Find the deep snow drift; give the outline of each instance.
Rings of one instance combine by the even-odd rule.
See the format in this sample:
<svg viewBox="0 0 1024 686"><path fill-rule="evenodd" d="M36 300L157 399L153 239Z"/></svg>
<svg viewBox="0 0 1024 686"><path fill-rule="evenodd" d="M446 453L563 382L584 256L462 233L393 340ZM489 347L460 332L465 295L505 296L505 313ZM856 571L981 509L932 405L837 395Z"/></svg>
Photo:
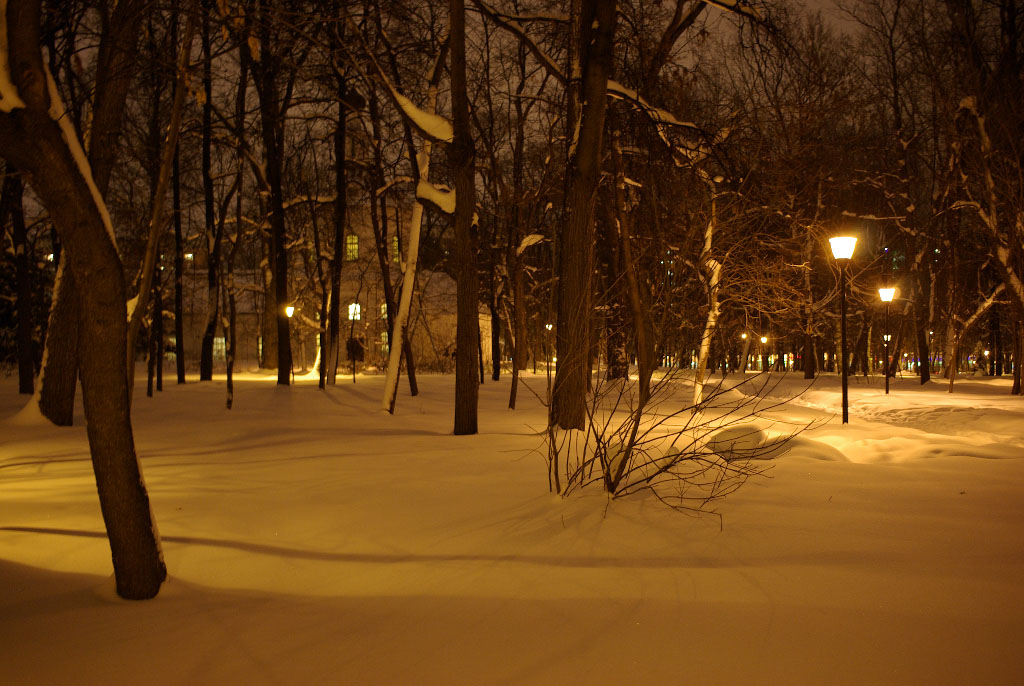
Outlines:
<svg viewBox="0 0 1024 686"><path fill-rule="evenodd" d="M421 377L421 396L410 398L403 381L394 418L379 410L383 377L348 378L324 393L309 376L290 389L251 374L236 384L235 410L224 410L224 380L168 387L152 399L136 388L134 432L171 576L157 599L140 603L116 599L80 409L75 428L59 429L17 415L25 401L10 378L0 380L0 684L295 684L688 683L715 684L1019 683L1024 613L1024 398L1008 396L1009 380L965 379L948 395L943 381L921 388L914 379L899 379L886 398L880 378L852 380L850 425L832 420L797 437L769 471L717 505L722 518L682 516L643 496L609 503L598 491L564 499L547 493L546 466L539 452L545 410L521 390L519 411L507 411L508 378L481 387L479 436L452 437L453 377ZM828 418L839 410L838 381L827 376L777 412L797 421ZM802 379L788 378L772 393L781 398L802 386ZM527 379L539 392L542 376Z"/></svg>

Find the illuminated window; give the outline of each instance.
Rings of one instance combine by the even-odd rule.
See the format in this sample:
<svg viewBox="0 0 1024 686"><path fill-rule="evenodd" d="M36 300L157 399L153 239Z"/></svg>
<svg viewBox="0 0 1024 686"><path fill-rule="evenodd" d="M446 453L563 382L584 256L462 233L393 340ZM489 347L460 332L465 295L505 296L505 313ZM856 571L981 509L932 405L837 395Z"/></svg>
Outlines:
<svg viewBox="0 0 1024 686"><path fill-rule="evenodd" d="M386 319L387 315L387 304L386 302L381 304L381 317Z"/></svg>
<svg viewBox="0 0 1024 686"><path fill-rule="evenodd" d="M381 342L382 350L385 355L390 353L388 335L387 331L383 331L380 336Z"/></svg>
<svg viewBox="0 0 1024 686"><path fill-rule="evenodd" d="M350 321L361 320L361 307L359 303L352 303L348 305L348 318Z"/></svg>
<svg viewBox="0 0 1024 686"><path fill-rule="evenodd" d="M358 235L352 234L346 235L345 248L345 257L346 261L354 261L358 259L359 255L359 239Z"/></svg>
<svg viewBox="0 0 1024 686"><path fill-rule="evenodd" d="M391 246L392 250L392 261L397 262L400 260L400 254L399 239L397 235L392 236Z"/></svg>

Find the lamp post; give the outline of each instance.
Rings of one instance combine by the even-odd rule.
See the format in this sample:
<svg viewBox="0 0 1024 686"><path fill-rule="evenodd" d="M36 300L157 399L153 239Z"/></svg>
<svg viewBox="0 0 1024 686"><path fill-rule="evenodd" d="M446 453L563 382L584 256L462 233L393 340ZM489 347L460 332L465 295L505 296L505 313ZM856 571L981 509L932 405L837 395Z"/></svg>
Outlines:
<svg viewBox="0 0 1024 686"><path fill-rule="evenodd" d="M840 236L829 239L832 252L840 268L841 335L841 360L842 412L842 424L848 423L848 377L847 354L846 325L846 284L845 273L846 265L851 258L858 238L850 236Z"/></svg>
<svg viewBox="0 0 1024 686"><path fill-rule="evenodd" d="M769 339L765 336L760 336L761 350L761 371L764 372L769 371L769 362L767 350L766 345Z"/></svg>
<svg viewBox="0 0 1024 686"><path fill-rule="evenodd" d="M294 375L294 364L293 358L289 355L289 362L291 378L293 385L295 380ZM285 313L288 318L291 319L294 313L295 309L294 305L288 305L285 309Z"/></svg>
<svg viewBox="0 0 1024 686"><path fill-rule="evenodd" d="M891 338L889 331L889 322L890 304L893 299L895 292L895 288L888 287L878 289L881 301L885 303L886 308L885 319L885 331L883 337L885 345L885 394L889 395L889 374L890 370L889 347L889 342Z"/></svg>

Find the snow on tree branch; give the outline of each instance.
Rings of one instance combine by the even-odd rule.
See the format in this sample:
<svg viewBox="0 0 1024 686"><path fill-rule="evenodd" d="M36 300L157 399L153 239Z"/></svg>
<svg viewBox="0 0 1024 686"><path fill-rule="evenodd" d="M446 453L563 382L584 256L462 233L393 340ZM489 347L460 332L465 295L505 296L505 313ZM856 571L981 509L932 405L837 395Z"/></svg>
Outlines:
<svg viewBox="0 0 1024 686"><path fill-rule="evenodd" d="M481 0L472 0L479 10L499 26L516 35L540 63L544 66L548 73L563 85L567 84L567 79L555 60L536 44L519 22L514 19L496 11Z"/></svg>
<svg viewBox="0 0 1024 686"><path fill-rule="evenodd" d="M517 248L515 253L517 257L521 255L525 249L535 244L540 243L543 239L542 234L532 233L524 237Z"/></svg>
<svg viewBox="0 0 1024 686"><path fill-rule="evenodd" d="M15 109L25 107L25 103L21 100L16 87L11 80L8 61L7 8L7 0L0 0L0 112L8 113Z"/></svg>
<svg viewBox="0 0 1024 686"><path fill-rule="evenodd" d="M454 190L445 186L436 185L424 180L420 180L417 186L416 193L417 199L431 203L447 214L454 214L455 209L456 195Z"/></svg>
<svg viewBox="0 0 1024 686"><path fill-rule="evenodd" d="M715 6L726 11L741 15L756 21L763 22L764 18L758 11L751 6L740 2L737 0L705 0L709 4Z"/></svg>
<svg viewBox="0 0 1024 686"><path fill-rule="evenodd" d="M663 124L691 129L700 132L701 130L697 125L691 122L683 122L667 111L649 104L637 91L626 87L616 81L608 79L607 90L609 95L628 102L643 112L656 124Z"/></svg>
<svg viewBox="0 0 1024 686"><path fill-rule="evenodd" d="M396 90L389 80L385 79L385 84L392 97L405 116L424 136L439 142L452 143L454 139L454 133L451 123L443 117L425 111L419 108L403 95Z"/></svg>

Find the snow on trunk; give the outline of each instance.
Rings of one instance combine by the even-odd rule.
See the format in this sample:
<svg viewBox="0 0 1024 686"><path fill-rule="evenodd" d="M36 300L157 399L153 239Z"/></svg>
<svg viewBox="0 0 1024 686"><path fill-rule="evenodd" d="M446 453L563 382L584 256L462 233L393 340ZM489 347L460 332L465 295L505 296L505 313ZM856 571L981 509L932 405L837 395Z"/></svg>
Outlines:
<svg viewBox="0 0 1024 686"><path fill-rule="evenodd" d="M709 181L711 189L711 215L706 226L701 266L705 273L705 279L708 287L709 309L700 345L697 367L694 378L693 412L696 412L703 401L704 377L707 368L710 352L711 341L715 331L720 310L718 298L718 290L720 282L722 265L711 257L712 241L717 218L716 213L716 199L714 182Z"/></svg>
<svg viewBox="0 0 1024 686"><path fill-rule="evenodd" d="M68 149L74 159L75 163L89 190L112 245L116 248L117 243L112 224L106 205L95 183L92 173L90 164L67 114L55 82L47 66L44 65L50 103L48 114L59 126ZM7 0L0 0L5 6ZM6 44L2 53L6 54Z"/></svg>
<svg viewBox="0 0 1024 686"><path fill-rule="evenodd" d="M423 204L417 201L413 207L410 218L408 231L409 241L397 315L393 325L392 335L389 341L389 359L386 372L382 408L393 415L396 401L400 364L411 308L412 297L414 289L423 211ZM420 168L425 176L428 168L431 143L426 139L423 144L423 151L420 155Z"/></svg>

